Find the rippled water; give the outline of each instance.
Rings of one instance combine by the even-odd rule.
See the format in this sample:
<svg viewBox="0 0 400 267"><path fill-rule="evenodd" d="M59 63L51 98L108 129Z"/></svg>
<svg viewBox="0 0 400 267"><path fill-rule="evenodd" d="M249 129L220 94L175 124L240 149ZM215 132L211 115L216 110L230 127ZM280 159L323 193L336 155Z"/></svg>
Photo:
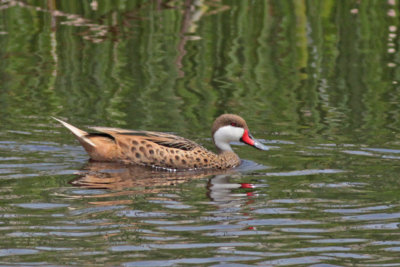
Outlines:
<svg viewBox="0 0 400 267"><path fill-rule="evenodd" d="M0 171L1 175L0 264L29 265L72 265L99 264L130 266L169 266L185 264L203 265L270 265L313 264L391 266L396 265L400 259L399 221L400 207L398 199L399 187L396 170L399 150L393 149L352 145L297 143L274 139L263 142L272 147L267 153L238 146L236 151L244 158L249 154L265 153L263 163L279 156L282 166L262 165L246 159L238 169L219 174L199 173L166 173L144 177L150 170L139 170L134 167L87 162L87 155L75 142L71 145L50 141L23 142L7 140L3 136L0 147L1 157ZM310 167L294 168L285 162L285 157L309 162ZM73 138L63 128L57 127L53 134ZM32 155L40 154L39 160Z"/></svg>
<svg viewBox="0 0 400 267"><path fill-rule="evenodd" d="M376 1L146 1L70 0L66 1L0 0L0 266L278 266L282 265L325 266L400 266L400 167L400 83L398 49L400 26L398 0ZM164 172L131 166L91 162L70 132L50 117L59 117L83 129L95 125L175 133L214 149L209 129L215 117L226 112L239 114L245 118L253 135L269 147L270 151L260 151L235 143L235 150L244 161L239 168L221 172Z"/></svg>

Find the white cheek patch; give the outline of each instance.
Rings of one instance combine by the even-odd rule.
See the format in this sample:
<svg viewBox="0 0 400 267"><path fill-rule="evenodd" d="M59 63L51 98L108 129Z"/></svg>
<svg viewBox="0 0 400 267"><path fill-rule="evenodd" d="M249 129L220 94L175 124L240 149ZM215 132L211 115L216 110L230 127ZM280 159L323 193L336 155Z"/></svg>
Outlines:
<svg viewBox="0 0 400 267"><path fill-rule="evenodd" d="M244 133L244 129L239 127L234 127L229 125L219 128L214 134L214 140L215 144L220 150L225 151L232 151L231 147L230 147L229 143L235 141L240 141L240 139L243 135Z"/></svg>

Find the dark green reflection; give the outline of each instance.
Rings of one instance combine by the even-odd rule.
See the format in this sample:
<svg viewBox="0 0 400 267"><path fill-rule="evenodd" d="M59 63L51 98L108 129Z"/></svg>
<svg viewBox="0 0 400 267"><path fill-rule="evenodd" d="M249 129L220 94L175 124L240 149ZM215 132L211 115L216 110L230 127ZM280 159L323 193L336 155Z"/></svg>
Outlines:
<svg viewBox="0 0 400 267"><path fill-rule="evenodd" d="M1 82L0 89L1 121L13 123L27 117L58 115L82 123L191 133L200 131L201 135L207 136L212 119L223 112L238 113L247 118L256 131L281 133L297 136L303 135L342 142L378 142L377 137L393 139L399 126L398 107L397 35L399 23L390 10L398 8L382 1L280 1L196 2L100 1L95 6L89 1L27 1L20 6L10 4L1 10L0 67Z"/></svg>

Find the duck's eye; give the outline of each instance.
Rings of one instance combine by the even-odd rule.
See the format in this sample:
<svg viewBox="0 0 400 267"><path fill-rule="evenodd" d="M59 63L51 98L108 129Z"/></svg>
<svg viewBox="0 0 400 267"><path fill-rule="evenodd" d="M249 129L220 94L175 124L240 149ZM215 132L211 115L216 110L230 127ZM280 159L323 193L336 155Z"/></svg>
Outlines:
<svg viewBox="0 0 400 267"><path fill-rule="evenodd" d="M236 123L232 122L231 125L232 126L236 127L238 125Z"/></svg>

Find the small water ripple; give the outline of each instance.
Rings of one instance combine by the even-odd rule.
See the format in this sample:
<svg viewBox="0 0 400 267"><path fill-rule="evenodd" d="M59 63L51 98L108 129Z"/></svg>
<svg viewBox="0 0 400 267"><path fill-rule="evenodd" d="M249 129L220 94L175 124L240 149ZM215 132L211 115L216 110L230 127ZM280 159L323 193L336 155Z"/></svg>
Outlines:
<svg viewBox="0 0 400 267"><path fill-rule="evenodd" d="M334 251L350 251L351 249L350 247L346 247L332 246L325 246L323 247L310 247L300 248L296 249L296 251L305 252L324 252L329 251L327 252Z"/></svg>
<svg viewBox="0 0 400 267"><path fill-rule="evenodd" d="M358 259L370 259L373 257L370 255L363 254L347 253L323 253L322 255L335 257L336 258L341 258Z"/></svg>
<svg viewBox="0 0 400 267"><path fill-rule="evenodd" d="M373 221L397 219L400 218L400 212L396 213L376 213L357 215L347 216L341 217L345 220L358 221L366 221L364 220Z"/></svg>
<svg viewBox="0 0 400 267"><path fill-rule="evenodd" d="M32 209L51 209L64 208L69 206L68 204L54 203L22 203L18 204L12 204L15 206L23 208Z"/></svg>
<svg viewBox="0 0 400 267"><path fill-rule="evenodd" d="M262 225L264 226L279 225L279 226L286 225L304 225L319 224L319 222L310 220L291 219L281 218L278 218L274 219L254 219L245 221L241 221L237 224L244 225L258 226Z"/></svg>
<svg viewBox="0 0 400 267"><path fill-rule="evenodd" d="M79 215L96 213L96 214L100 212L111 211L118 210L126 208L127 207L122 205L118 206L113 205L109 206L104 206L94 207L79 209L74 210L70 211L70 214L75 216Z"/></svg>
<svg viewBox="0 0 400 267"><path fill-rule="evenodd" d="M237 231L233 230L228 230L224 229L226 230L222 232L205 233L202 235L209 236L223 236L228 237L233 236L242 236L261 235L266 235L274 233L270 231L248 230Z"/></svg>
<svg viewBox="0 0 400 267"><path fill-rule="evenodd" d="M8 256L25 255L35 254L39 253L39 251L34 249L24 249L11 248L7 249L0 249L0 257Z"/></svg>
<svg viewBox="0 0 400 267"><path fill-rule="evenodd" d="M242 229L242 226L238 225L229 225L231 224L226 225L222 224L217 224L219 225L214 225L188 226L182 226L184 225L176 226L162 226L157 228L161 230L185 232L186 231L200 231L219 230L229 230Z"/></svg>
<svg viewBox="0 0 400 267"><path fill-rule="evenodd" d="M116 213L117 216L129 217L140 218L144 218L161 217L165 218L166 217L171 217L172 215L166 212L154 212L156 211L149 212L137 210L124 210Z"/></svg>
<svg viewBox="0 0 400 267"><path fill-rule="evenodd" d="M259 173L256 175L269 176L298 176L311 175L326 174L330 174L341 173L345 172L344 170L334 169L311 169L309 170L302 170L286 172L265 173Z"/></svg>
<svg viewBox="0 0 400 267"><path fill-rule="evenodd" d="M155 261L156 260L144 261L136 261L123 263L122 266L128 266L126 267L137 266L174 266L178 264L204 264L216 262L225 262L248 261L255 260L259 259L259 257L239 256L225 257L220 256L220 257L197 258L185 258L173 260Z"/></svg>
<svg viewBox="0 0 400 267"><path fill-rule="evenodd" d="M241 242L233 242L231 243L180 243L158 244L145 244L140 246L122 245L109 247L111 251L119 251L117 252L126 251L138 251L158 249L168 249L166 250L175 249L187 249L208 248L223 247L227 248L240 247L244 247L255 246L251 243Z"/></svg>
<svg viewBox="0 0 400 267"><path fill-rule="evenodd" d="M352 226L352 228L356 229L373 230L395 230L400 229L400 224L396 222L397 223L376 223L366 224L362 225L362 224L356 226Z"/></svg>
<svg viewBox="0 0 400 267"><path fill-rule="evenodd" d="M265 266L276 266L291 265L310 264L314 264L326 261L332 260L332 258L327 256L306 256L302 257L300 257L286 258L273 260L263 261L258 263Z"/></svg>
<svg viewBox="0 0 400 267"><path fill-rule="evenodd" d="M317 243L330 243L334 244L339 243L363 243L367 242L367 239L353 238L328 238L330 239L325 239L311 240L308 242Z"/></svg>

